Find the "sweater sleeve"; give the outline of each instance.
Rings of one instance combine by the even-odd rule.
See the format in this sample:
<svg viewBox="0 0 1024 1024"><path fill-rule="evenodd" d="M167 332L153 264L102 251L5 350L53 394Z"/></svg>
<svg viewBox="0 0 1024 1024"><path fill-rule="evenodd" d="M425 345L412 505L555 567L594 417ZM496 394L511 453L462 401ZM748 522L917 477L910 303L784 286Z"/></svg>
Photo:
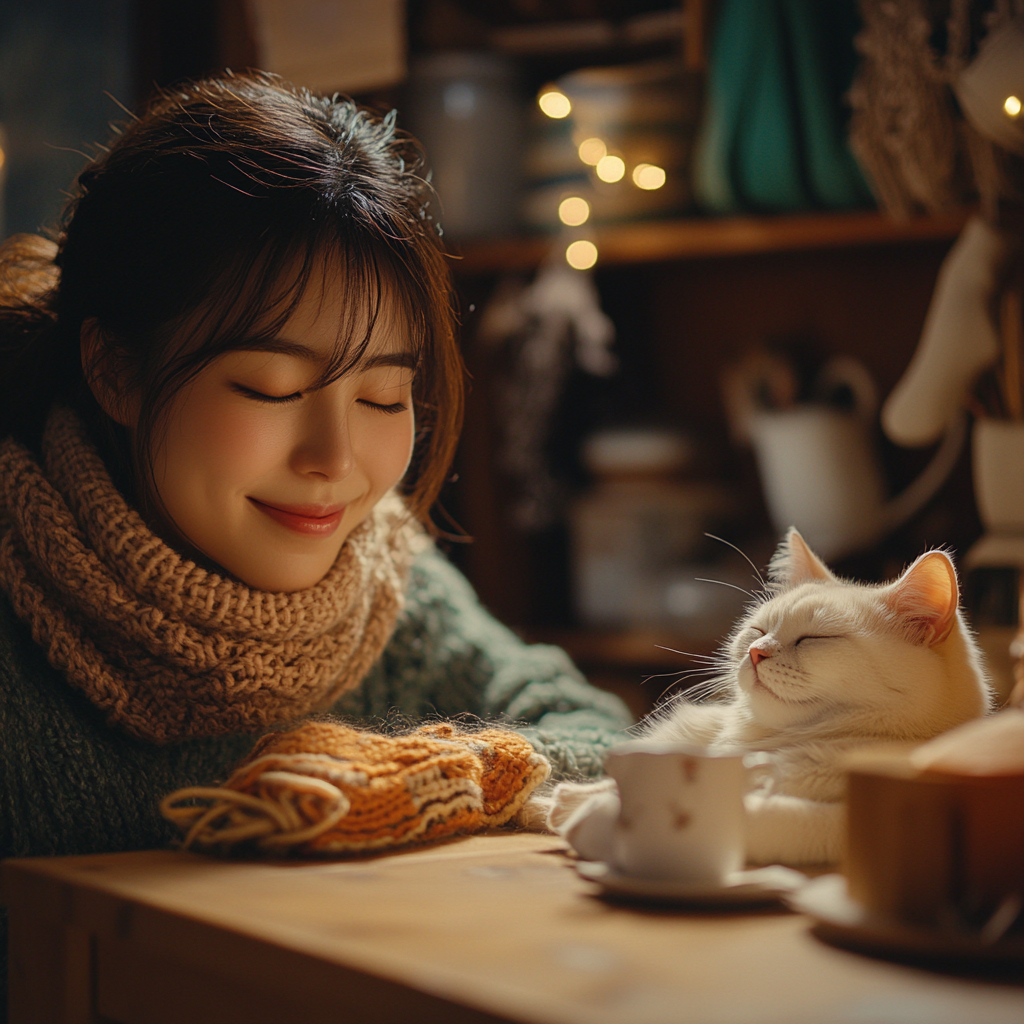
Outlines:
<svg viewBox="0 0 1024 1024"><path fill-rule="evenodd" d="M467 713L491 720L507 720L550 759L555 778L598 776L601 772L604 753L633 721L619 698L589 685L562 650L551 645L527 645L483 608L468 581L433 545L414 564L405 608L385 652L358 689L344 696L333 710L349 718L382 720L398 714L414 719L435 715L449 717Z"/></svg>

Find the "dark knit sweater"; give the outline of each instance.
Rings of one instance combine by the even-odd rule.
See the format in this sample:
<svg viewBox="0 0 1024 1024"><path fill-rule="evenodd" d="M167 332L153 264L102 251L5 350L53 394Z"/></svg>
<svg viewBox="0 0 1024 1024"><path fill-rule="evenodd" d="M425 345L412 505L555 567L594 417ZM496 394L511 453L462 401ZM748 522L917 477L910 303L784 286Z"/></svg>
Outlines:
<svg viewBox="0 0 1024 1024"><path fill-rule="evenodd" d="M52 667L0 595L0 857L104 852L162 846L175 839L175 830L158 814L159 799L176 788L220 782L253 745L254 735L236 734L154 747L107 726L99 712ZM468 713L488 718L510 717L552 763L555 777L599 775L604 753L631 719L619 699L589 686L558 647L525 644L483 609L467 581L439 552L430 548L413 566L405 609L382 656L360 686L341 698L332 712L374 726L397 714L412 719ZM6 986L6 957L0 961L0 995ZM0 949L5 953L6 921L0 925Z"/></svg>

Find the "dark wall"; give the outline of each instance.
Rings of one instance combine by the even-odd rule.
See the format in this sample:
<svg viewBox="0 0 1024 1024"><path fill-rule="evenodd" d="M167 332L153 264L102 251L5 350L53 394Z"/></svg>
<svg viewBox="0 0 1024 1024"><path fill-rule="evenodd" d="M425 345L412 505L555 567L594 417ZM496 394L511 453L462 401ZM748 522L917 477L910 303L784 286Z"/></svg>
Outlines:
<svg viewBox="0 0 1024 1024"><path fill-rule="evenodd" d="M125 117L113 97L129 106L134 102L131 59L132 4L127 0L0 0L0 122L6 130L6 186L3 201L4 221L0 233L35 232L55 222L75 174L87 160L90 146L107 141L111 133L109 123Z"/></svg>

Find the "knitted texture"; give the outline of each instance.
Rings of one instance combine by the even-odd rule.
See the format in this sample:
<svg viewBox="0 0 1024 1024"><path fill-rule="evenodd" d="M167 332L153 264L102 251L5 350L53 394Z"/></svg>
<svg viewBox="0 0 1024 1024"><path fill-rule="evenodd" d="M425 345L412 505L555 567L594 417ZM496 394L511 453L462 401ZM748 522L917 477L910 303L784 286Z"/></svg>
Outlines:
<svg viewBox="0 0 1024 1024"><path fill-rule="evenodd" d="M160 814L159 803L166 794L186 786L211 786L226 778L253 747L252 730L161 745L140 741L107 724L97 707L66 682L0 592L0 857L81 854L162 847L181 833ZM412 721L470 713L488 719L509 719L551 763L553 777L573 777L599 775L604 752L622 737L632 718L617 697L588 685L561 650L547 645L527 645L482 608L466 578L431 544L417 556L410 573L405 605L386 649L359 686L345 692L330 712L375 729L394 711ZM0 954L0 1022L4 1020L6 962ZM0 951L6 923L0 915Z"/></svg>
<svg viewBox="0 0 1024 1024"><path fill-rule="evenodd" d="M236 770L222 788L190 787L173 792L161 802L162 814L186 831L183 846L230 848L242 845L278 852L325 854L365 851L420 842L506 824L520 812L530 795L550 775L549 763L515 732L492 728L463 733L450 723L429 724L403 736L385 736L319 720L285 733L270 734L258 742L249 761Z"/></svg>
<svg viewBox="0 0 1024 1024"><path fill-rule="evenodd" d="M318 585L290 594L260 592L205 570L166 546L119 493L74 413L56 408L51 414L42 442L42 468L25 447L8 438L0 447L0 584L51 663L115 724L134 736L154 743L264 729L331 705L343 692L356 686L384 650L401 607L411 561L426 540L396 494L387 495L347 539L334 565Z"/></svg>

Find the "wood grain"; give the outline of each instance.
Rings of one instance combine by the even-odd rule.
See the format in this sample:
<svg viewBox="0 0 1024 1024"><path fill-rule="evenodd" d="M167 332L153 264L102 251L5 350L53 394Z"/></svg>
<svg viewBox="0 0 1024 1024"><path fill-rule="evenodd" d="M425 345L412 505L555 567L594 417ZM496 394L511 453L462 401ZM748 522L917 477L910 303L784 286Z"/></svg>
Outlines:
<svg viewBox="0 0 1024 1024"><path fill-rule="evenodd" d="M346 1021L513 1021L534 1024L623 1024L693 1021L804 1024L845 1021L1020 1024L1024 995L1020 988L944 977L840 952L813 939L802 917L786 913L725 914L639 911L593 899L594 886L577 877L556 838L502 833L402 854L341 863L231 862L168 851L6 862L2 883L15 921L27 914L88 932L96 943L96 1006L107 1018L131 1024L291 1020ZM46 1014L17 1011L11 1022L65 1020L51 1006Z"/></svg>

